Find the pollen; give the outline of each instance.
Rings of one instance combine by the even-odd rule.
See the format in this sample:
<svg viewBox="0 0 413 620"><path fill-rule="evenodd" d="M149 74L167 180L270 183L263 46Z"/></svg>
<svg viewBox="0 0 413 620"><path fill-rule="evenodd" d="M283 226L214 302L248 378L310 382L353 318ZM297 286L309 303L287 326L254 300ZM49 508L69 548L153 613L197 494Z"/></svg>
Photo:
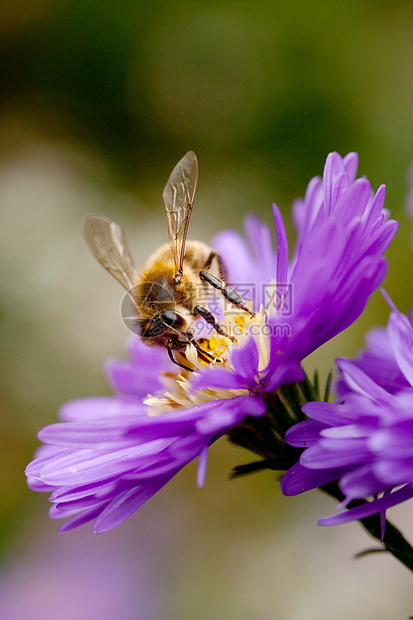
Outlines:
<svg viewBox="0 0 413 620"><path fill-rule="evenodd" d="M210 388L194 389L194 377L214 366L233 372L234 371L231 361L232 354L234 350L245 345L249 338L254 338L259 356L258 372L263 371L269 363L270 342L265 326L267 318L263 308L253 318L245 314L231 314L225 317L223 324L225 335L213 334L208 338L199 339L197 343L210 357L204 357L193 344L189 345L184 353L179 353L180 361L193 368L193 373L186 369L175 372L162 373L161 380L165 391L154 395L149 395L144 402L149 408L149 415L154 416L188 408L218 399L226 399L248 394L248 389L232 389Z"/></svg>

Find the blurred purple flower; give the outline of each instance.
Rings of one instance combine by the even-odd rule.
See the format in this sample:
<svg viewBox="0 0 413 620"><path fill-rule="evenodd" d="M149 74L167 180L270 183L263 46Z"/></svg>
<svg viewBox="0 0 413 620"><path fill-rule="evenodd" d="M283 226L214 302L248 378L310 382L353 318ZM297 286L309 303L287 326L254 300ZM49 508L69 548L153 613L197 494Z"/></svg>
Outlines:
<svg viewBox="0 0 413 620"><path fill-rule="evenodd" d="M320 525L332 525L360 519L379 512L384 515L386 509L413 497L413 328L411 322L394 307L386 329L374 329L367 335L367 348L356 361L336 360L340 373L339 391L340 396L336 404L312 402L306 404L302 409L311 419L299 423L286 433L286 442L293 446L305 448L298 463L283 476L281 487L284 495L295 495L339 478L339 486L345 497L343 506L355 499L367 499L382 494L379 498L336 515L319 520Z"/></svg>
<svg viewBox="0 0 413 620"><path fill-rule="evenodd" d="M60 620L112 620L118 616L121 620L152 619L160 618L168 606L159 596L159 582L162 578L161 561L146 547L144 535L125 529L121 536L100 538L98 542L90 536L85 536L79 531L68 537L54 537L50 539L41 532L37 523L31 534L31 540L27 540L21 555L15 553L8 563L0 566L0 617L4 620L42 620L58 616ZM139 548L139 553L133 552L133 547Z"/></svg>
<svg viewBox="0 0 413 620"><path fill-rule="evenodd" d="M249 244L235 231L224 231L215 238L214 247L220 252L233 283L255 283L257 317L229 317L227 327L236 337L236 343L225 341L219 363L206 366L198 361L195 350L188 347L186 356L199 373L178 372L162 350L146 348L137 338L130 343L130 362L110 361L106 369L116 395L70 402L60 412L63 423L51 425L40 431L39 438L45 444L27 470L30 487L37 491L51 491L52 518L73 517L60 528L66 531L94 519L92 530L101 532L114 528L131 515L189 462L199 456L198 484L202 485L205 474L208 447L218 438L240 424L246 416L262 416L266 414L265 395L281 386L304 378L301 362L307 355L348 326L360 315L370 295L382 282L386 271L386 262L382 255L396 232L397 222L389 221L387 211L383 210L384 186L374 195L367 179L356 179L357 154L350 154L344 158L333 152L327 159L323 179L315 178L309 184L305 199L294 204L294 215L298 230L298 244L290 265L288 261L288 245L282 217L277 207L273 208L277 247L275 253L269 229L255 217L247 218L246 231Z"/></svg>

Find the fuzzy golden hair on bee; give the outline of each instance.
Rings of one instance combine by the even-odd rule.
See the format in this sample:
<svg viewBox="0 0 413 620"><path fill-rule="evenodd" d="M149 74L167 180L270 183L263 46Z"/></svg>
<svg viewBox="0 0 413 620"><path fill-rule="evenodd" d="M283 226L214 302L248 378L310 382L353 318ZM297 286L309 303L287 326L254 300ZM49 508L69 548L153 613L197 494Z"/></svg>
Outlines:
<svg viewBox="0 0 413 620"><path fill-rule="evenodd" d="M221 292L224 298L252 316L253 312L243 304L240 296L224 282L225 270L219 254L203 242L186 240L193 207L198 178L198 162L194 153L190 150L178 163L173 170L164 189L163 196L167 217L168 242L157 249L140 270L136 270L124 230L105 216L94 214L86 216L83 223L83 235L92 253L101 265L128 291L136 311L136 329L143 342L149 346L166 348L172 361L182 368L189 371L194 369L175 359L171 351L184 352L189 345L193 345L201 359L213 362L213 356L203 349L192 334L191 325L194 319L201 317L217 334L222 334L222 330L213 314L203 305L208 291L212 286Z"/></svg>

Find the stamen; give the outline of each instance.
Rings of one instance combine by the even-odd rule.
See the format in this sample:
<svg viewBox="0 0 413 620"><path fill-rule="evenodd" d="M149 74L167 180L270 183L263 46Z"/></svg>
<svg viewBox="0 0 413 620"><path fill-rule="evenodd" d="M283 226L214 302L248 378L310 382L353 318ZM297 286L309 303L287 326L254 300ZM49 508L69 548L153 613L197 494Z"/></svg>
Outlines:
<svg viewBox="0 0 413 620"><path fill-rule="evenodd" d="M149 415L158 415L191 407L218 399L225 399L247 394L247 389L208 388L194 389L194 373L203 373L209 367L219 364L221 369L232 371L231 357L235 348L242 347L250 337L255 339L259 355L258 372L264 371L269 362L270 341L267 330L263 329L266 324L266 315L262 307L253 319L245 313L237 314L229 313L224 322L226 334L222 335L215 333L208 338L193 339L184 351L175 352L176 357L183 362L178 364L183 370L179 373L164 373L161 378L164 388L159 395L149 395L144 403L150 407Z"/></svg>

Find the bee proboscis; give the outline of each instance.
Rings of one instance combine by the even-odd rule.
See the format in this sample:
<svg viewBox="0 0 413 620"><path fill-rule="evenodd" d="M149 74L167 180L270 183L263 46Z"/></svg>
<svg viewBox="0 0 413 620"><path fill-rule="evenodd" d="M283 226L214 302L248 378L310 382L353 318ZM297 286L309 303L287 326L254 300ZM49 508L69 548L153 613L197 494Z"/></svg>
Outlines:
<svg viewBox="0 0 413 620"><path fill-rule="evenodd" d="M172 352L183 352L192 343L203 361L212 361L214 357L199 345L190 328L193 321L201 317L219 334L225 334L212 313L202 305L203 290L211 286L219 290L229 302L253 316L253 312L245 305L240 295L225 283L226 272L219 254L205 243L187 240L188 229L193 207L198 178L198 162L194 152L189 151L174 168L163 191L163 197L167 213L168 243L163 245L151 256L140 270L136 269L123 229L105 216L94 214L86 215L83 224L83 235L91 251L100 264L117 280L130 295L136 309L138 330L141 339L148 346L166 348L172 361L186 370L193 370L175 359Z"/></svg>

